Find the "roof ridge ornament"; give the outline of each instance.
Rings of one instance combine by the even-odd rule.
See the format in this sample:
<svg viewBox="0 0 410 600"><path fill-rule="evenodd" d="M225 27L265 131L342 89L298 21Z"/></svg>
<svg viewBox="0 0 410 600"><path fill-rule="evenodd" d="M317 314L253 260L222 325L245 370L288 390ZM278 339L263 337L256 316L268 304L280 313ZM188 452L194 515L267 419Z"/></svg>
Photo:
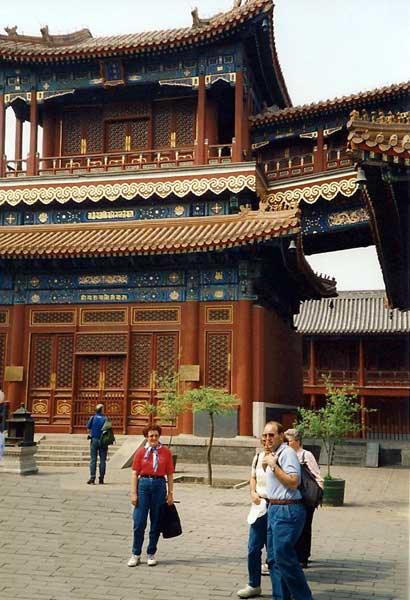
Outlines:
<svg viewBox="0 0 410 600"><path fill-rule="evenodd" d="M89 29L85 28L71 33L59 35L50 35L48 24L40 28L41 36L34 36L17 33L17 25L11 27L5 27L4 30L8 36L0 35L0 39L4 39L31 44L35 44L58 47L61 46L70 46L80 44L92 38L93 37Z"/></svg>

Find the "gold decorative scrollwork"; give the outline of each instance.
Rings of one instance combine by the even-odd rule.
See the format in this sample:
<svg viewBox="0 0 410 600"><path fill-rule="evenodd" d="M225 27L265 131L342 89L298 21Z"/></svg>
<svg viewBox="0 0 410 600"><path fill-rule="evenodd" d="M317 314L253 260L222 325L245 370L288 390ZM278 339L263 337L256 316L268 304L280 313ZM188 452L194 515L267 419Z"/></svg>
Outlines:
<svg viewBox="0 0 410 600"><path fill-rule="evenodd" d="M369 218L366 209L362 208L356 210L346 211L340 212L329 215L328 219L329 225L334 226L353 224L360 222L368 221Z"/></svg>
<svg viewBox="0 0 410 600"><path fill-rule="evenodd" d="M57 415L62 415L67 416L71 414L71 404L67 401L59 401L57 404L57 409L56 411Z"/></svg>
<svg viewBox="0 0 410 600"><path fill-rule="evenodd" d="M137 197L147 199L155 195L163 199L171 195L181 198L191 194L198 196L211 192L218 195L226 191L238 193L245 189L256 191L256 178L254 174L250 175L241 174L224 177L198 178L179 180L134 182L130 183L122 182L110 184L97 184L69 185L50 187L33 187L0 189L0 205L5 204L15 206L21 203L32 205L38 202L48 205L54 202L62 204L72 201L79 203L88 200L95 202L105 199L113 201L123 198L128 200Z"/></svg>
<svg viewBox="0 0 410 600"><path fill-rule="evenodd" d="M44 415L48 413L48 401L46 400L39 400L37 401L33 401L32 409L32 413L35 415Z"/></svg>
<svg viewBox="0 0 410 600"><path fill-rule="evenodd" d="M294 188L267 194L266 198L261 205L261 210L270 211L277 211L297 208L302 201L308 204L313 204L320 198L330 201L334 199L338 194L348 197L352 196L357 190L356 177L313 185L302 188Z"/></svg>

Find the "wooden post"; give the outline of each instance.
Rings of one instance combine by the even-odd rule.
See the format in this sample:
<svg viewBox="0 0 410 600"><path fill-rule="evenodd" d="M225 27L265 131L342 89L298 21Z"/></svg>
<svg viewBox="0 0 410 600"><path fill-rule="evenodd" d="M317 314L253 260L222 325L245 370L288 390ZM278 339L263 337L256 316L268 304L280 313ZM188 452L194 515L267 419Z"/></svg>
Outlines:
<svg viewBox="0 0 410 600"><path fill-rule="evenodd" d="M38 131L38 118L37 95L36 90L32 90L31 94L30 113L30 133L29 156L29 162L27 172L28 175L36 175L37 165L36 157L37 153Z"/></svg>
<svg viewBox="0 0 410 600"><path fill-rule="evenodd" d="M23 366L25 330L25 305L21 304L17 304L13 306L10 332L9 334L10 346L9 359L7 363L10 366ZM24 399L24 390L25 382L8 382L5 386L6 399L10 404L10 411L12 412L18 408ZM24 379L28 376L26 372Z"/></svg>
<svg viewBox="0 0 410 600"><path fill-rule="evenodd" d="M363 341L361 338L359 341L359 354L358 358L359 362L358 367L358 383L359 387L364 387L365 385L365 375L364 354L364 350Z"/></svg>
<svg viewBox="0 0 410 600"><path fill-rule="evenodd" d="M316 396L315 394L311 394L310 397L310 407L312 410L316 409Z"/></svg>
<svg viewBox="0 0 410 600"><path fill-rule="evenodd" d="M311 338L309 342L310 347L309 360L309 385L315 385L315 381L316 377L315 376L316 364L315 347L313 338Z"/></svg>
<svg viewBox="0 0 410 600"><path fill-rule="evenodd" d="M16 170L22 170L22 166L21 162L22 158L22 153L23 131L23 120L16 115L15 132L15 152Z"/></svg>
<svg viewBox="0 0 410 600"><path fill-rule="evenodd" d="M253 387L252 376L252 356L249 351L252 343L252 300L241 300L237 302L236 319L236 366L235 370L236 376L236 383L234 391L240 399L239 420L239 434L245 436L253 436L253 425L252 421L253 417L252 392Z"/></svg>
<svg viewBox="0 0 410 600"><path fill-rule="evenodd" d="M195 301L189 301L182 304L181 341L181 352L180 363L194 365L199 364L199 342L198 338L199 326L199 302ZM187 411L182 416L182 434L193 434L193 416L191 411ZM198 386L198 382L186 382L185 389L192 389Z"/></svg>
<svg viewBox="0 0 410 600"><path fill-rule="evenodd" d="M317 143L316 147L314 151L314 172L321 172L325 170L325 157L324 140L323 129L319 129L318 132Z"/></svg>
<svg viewBox="0 0 410 600"><path fill-rule="evenodd" d="M233 150L233 162L243 162L243 133L244 125L243 127L244 111L244 87L243 72L236 72L235 95L235 142Z"/></svg>
<svg viewBox="0 0 410 600"><path fill-rule="evenodd" d="M6 111L4 99L4 94L0 94L0 177L5 177L5 165L4 163L5 145L6 117Z"/></svg>
<svg viewBox="0 0 410 600"><path fill-rule="evenodd" d="M199 75L199 82L197 102L197 144L196 149L195 164L200 165L207 163L207 155L205 158L205 141L206 119L206 98L205 75Z"/></svg>

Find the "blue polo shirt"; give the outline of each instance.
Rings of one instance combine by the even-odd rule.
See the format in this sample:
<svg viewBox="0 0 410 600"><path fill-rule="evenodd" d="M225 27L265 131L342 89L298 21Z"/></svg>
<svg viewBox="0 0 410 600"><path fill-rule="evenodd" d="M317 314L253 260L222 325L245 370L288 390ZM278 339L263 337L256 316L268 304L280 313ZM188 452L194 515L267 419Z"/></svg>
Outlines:
<svg viewBox="0 0 410 600"><path fill-rule="evenodd" d="M106 416L98 413L94 414L96 415L90 417L87 423L87 428L90 432L91 437L99 439L101 435L102 428L107 418Z"/></svg>
<svg viewBox="0 0 410 600"><path fill-rule="evenodd" d="M301 500L301 494L299 490L289 489L281 483L270 468L267 468L266 473L266 482L267 496L269 499L280 500ZM286 444L282 443L276 451L275 454L279 454L278 464L280 468L288 474L297 474L300 482L301 476L301 467L296 452Z"/></svg>

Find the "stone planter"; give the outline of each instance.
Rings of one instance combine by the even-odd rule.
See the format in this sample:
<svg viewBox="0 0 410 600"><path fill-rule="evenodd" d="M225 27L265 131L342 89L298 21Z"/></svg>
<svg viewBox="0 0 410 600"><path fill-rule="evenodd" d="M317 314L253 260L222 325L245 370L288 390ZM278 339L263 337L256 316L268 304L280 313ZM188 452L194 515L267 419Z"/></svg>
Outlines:
<svg viewBox="0 0 410 600"><path fill-rule="evenodd" d="M324 482L323 505L326 506L341 506L344 504L345 480L339 479L325 479Z"/></svg>

